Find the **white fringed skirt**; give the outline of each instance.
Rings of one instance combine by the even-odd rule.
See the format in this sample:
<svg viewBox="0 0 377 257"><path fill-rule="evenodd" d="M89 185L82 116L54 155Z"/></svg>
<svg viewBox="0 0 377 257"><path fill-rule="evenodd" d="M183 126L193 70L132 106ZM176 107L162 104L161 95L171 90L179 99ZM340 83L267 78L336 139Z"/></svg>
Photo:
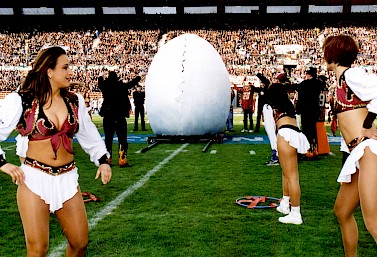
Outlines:
<svg viewBox="0 0 377 257"><path fill-rule="evenodd" d="M285 127L281 128L279 128L278 133L278 134L284 138L284 140L288 142L290 146L296 148L298 153L303 154L307 153L307 152L310 147L309 143L306 137L301 131L297 131L291 128Z"/></svg>
<svg viewBox="0 0 377 257"><path fill-rule="evenodd" d="M78 191L78 176L79 178L77 167L70 171L66 173L60 175L54 176L48 174L38 169L32 167L28 165L23 164L19 167L25 172L25 178L24 182L27 187L34 193L38 195L45 203L49 205L49 209L51 213L53 213L61 208L62 208L64 202L72 198Z"/></svg>
<svg viewBox="0 0 377 257"><path fill-rule="evenodd" d="M347 183L351 182L351 175L354 174L359 167L359 162L360 158L364 155L364 151L367 146L369 147L372 152L376 155L377 155L377 140L371 139L367 139L359 144L353 149L345 162L339 175L337 181L339 182L343 182Z"/></svg>

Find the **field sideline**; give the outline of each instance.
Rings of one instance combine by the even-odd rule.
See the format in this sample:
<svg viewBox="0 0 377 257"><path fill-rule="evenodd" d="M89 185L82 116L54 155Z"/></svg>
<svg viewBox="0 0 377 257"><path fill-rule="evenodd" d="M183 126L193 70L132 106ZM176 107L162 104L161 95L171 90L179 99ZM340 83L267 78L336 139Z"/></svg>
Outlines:
<svg viewBox="0 0 377 257"><path fill-rule="evenodd" d="M129 158L132 168L120 169L114 161L112 182L105 186L94 179L96 169L77 143L73 144L79 169L81 190L95 194L102 201L86 203L90 227L89 244L87 256L259 256L344 256L338 223L332 209L339 185L336 180L341 164L341 155L338 144L329 145L334 156L322 156L316 161L300 161L299 166L302 191L302 211L304 222L301 226L280 224L277 220L281 215L273 209L257 210L248 209L234 204L237 198L249 195L263 195L281 198L281 167L267 167L262 164L270 157L270 145L249 143L213 144L206 153L201 152L206 143L178 144L161 144L144 153L139 152L148 145L144 142L131 142L129 146ZM0 190L1 194L0 207L0 257L26 256L25 243L16 203L16 186L12 184L9 177L1 172L0 179ZM359 209L356 213L360 233L359 256L376 256L377 248L371 236L367 233ZM51 218L50 247L49 256L64 256L65 239L53 214ZM17 162L17 158L14 154L14 142L5 142L1 144L6 151L8 161ZM93 118L101 133L101 121L99 117ZM240 131L241 124L237 116L235 121L236 131ZM242 133L233 133L235 137L242 137ZM133 127L131 118L129 122L129 130ZM252 149L257 154L249 154ZM265 135L262 128L260 136ZM116 143L113 150L116 154ZM150 130L144 134L151 134Z"/></svg>

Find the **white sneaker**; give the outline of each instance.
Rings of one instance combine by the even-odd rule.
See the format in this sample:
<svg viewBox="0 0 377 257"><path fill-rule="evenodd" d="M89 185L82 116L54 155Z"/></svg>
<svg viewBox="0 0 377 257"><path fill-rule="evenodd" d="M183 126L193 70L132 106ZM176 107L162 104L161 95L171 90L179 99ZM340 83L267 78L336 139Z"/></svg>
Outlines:
<svg viewBox="0 0 377 257"><path fill-rule="evenodd" d="M287 224L294 224L299 225L303 223L302 217L300 213L298 212L292 211L287 215L278 219L279 222Z"/></svg>
<svg viewBox="0 0 377 257"><path fill-rule="evenodd" d="M241 131L242 133L247 132L247 130L243 129Z"/></svg>
<svg viewBox="0 0 377 257"><path fill-rule="evenodd" d="M266 166L279 166L280 165L279 160L272 160L272 159L264 163Z"/></svg>
<svg viewBox="0 0 377 257"><path fill-rule="evenodd" d="M290 209L288 204L288 206L283 205L279 205L276 209L277 211L281 213L286 215L290 213Z"/></svg>
<svg viewBox="0 0 377 257"><path fill-rule="evenodd" d="M249 130L249 133L253 133L255 131L253 130Z"/></svg>

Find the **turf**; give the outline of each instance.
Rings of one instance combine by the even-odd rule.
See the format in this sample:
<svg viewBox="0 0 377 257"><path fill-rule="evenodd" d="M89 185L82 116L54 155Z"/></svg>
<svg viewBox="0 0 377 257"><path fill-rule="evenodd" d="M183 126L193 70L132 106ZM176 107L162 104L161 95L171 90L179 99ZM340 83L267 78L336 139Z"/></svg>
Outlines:
<svg viewBox="0 0 377 257"><path fill-rule="evenodd" d="M114 160L112 181L107 185L101 185L100 180L94 180L96 168L76 142L74 146L80 176L79 180L82 190L92 193L102 201L86 203L88 218L91 225L88 250L86 256L95 257L128 256L308 256L344 256L339 226L333 212L333 206L339 186L336 179L340 169L342 155L339 151L339 145L330 145L333 155L321 156L317 161L300 161L299 166L302 195L301 205L304 222L301 226L281 224L277 220L281 215L274 209L250 209L236 205L236 198L253 195L262 196L281 197L281 170L279 166L267 167L263 164L271 156L269 144L212 144L207 151L203 152L204 143L175 144L171 143L160 144L144 153L139 152L149 144L145 143L130 143L128 158L133 167L120 169ZM16 186L12 184L9 176L0 173L0 256L26 256L25 241L16 202ZM376 256L377 246L365 228L360 210L356 209L356 215L360 233L359 256ZM64 236L54 216L51 215L50 251L54 250L64 242ZM19 161L14 153L14 142L3 142L2 147L7 149L7 160L13 162ZM229 136L240 135L241 125L240 117L235 116L235 132ZM94 115L94 121L102 134L101 118ZM129 119L129 129L133 128L132 119ZM117 203L116 199L123 194L122 200ZM99 213L105 213L97 220ZM251 150L256 151L254 155L250 154ZM137 133L152 133L150 131ZM263 127L260 134L264 134Z"/></svg>

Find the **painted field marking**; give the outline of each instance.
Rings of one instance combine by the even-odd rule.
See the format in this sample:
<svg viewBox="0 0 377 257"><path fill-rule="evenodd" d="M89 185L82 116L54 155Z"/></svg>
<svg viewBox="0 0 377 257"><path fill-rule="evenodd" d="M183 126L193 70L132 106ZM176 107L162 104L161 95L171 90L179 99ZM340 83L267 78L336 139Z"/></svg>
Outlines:
<svg viewBox="0 0 377 257"><path fill-rule="evenodd" d="M176 155L182 151L189 143L186 143L172 153L151 170L146 173L140 180L131 186L125 191L108 204L102 209L94 215L94 217L89 220L89 231L93 229L97 224L107 216L111 214L113 210L117 209L120 204L130 195L138 189L142 187L149 179L152 176L166 164ZM67 244L67 240L62 240L64 241L50 251L52 252L47 257L57 257L65 255L65 251Z"/></svg>
<svg viewBox="0 0 377 257"><path fill-rule="evenodd" d="M13 144L9 146L3 148L3 150L7 151L8 150L14 149L16 146L16 144Z"/></svg>

